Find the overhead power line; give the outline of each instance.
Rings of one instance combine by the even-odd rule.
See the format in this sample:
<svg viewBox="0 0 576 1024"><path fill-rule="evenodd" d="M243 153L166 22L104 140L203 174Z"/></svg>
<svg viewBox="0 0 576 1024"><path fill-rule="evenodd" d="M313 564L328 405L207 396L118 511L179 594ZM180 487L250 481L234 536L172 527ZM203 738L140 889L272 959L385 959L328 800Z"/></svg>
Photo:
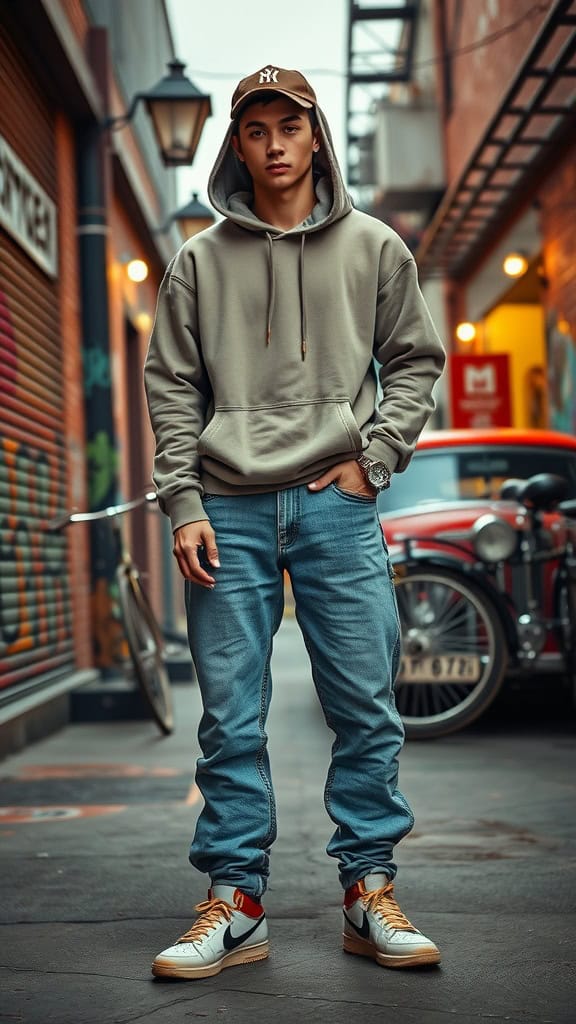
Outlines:
<svg viewBox="0 0 576 1024"><path fill-rule="evenodd" d="M549 4L540 2L535 4L514 21L468 45L444 51L436 56L413 64L414 69L441 63L449 59L464 55L489 45L518 29L524 22L548 11ZM200 78L225 79L233 79L238 80L244 76L246 72L224 72L194 69L189 73ZM312 76L323 75L343 78L347 78L347 73L337 69L325 68L306 69L306 74ZM382 49L393 55L397 52L383 44Z"/></svg>

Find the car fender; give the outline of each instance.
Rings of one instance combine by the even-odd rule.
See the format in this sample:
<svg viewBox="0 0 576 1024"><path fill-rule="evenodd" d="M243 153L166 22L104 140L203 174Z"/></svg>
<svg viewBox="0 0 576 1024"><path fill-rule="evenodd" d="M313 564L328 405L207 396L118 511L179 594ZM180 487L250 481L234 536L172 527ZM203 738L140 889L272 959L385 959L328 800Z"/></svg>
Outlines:
<svg viewBox="0 0 576 1024"><path fill-rule="evenodd" d="M439 567L448 569L465 578L472 580L490 603L494 606L503 624L507 638L509 651L513 654L517 652L518 643L515 623L508 604L504 598L479 570L474 563L464 561L454 556L441 553L412 549L409 555L404 551L397 551L390 554L390 562L396 573L400 576L398 569L402 564L422 567L424 563L432 568Z"/></svg>

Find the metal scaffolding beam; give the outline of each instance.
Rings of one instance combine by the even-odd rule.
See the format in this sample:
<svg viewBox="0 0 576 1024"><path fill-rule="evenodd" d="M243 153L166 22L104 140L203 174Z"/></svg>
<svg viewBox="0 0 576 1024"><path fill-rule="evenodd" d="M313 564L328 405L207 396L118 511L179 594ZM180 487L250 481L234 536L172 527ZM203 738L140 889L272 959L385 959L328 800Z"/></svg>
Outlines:
<svg viewBox="0 0 576 1024"><path fill-rule="evenodd" d="M364 6L361 0L349 0L347 96L346 112L347 126L347 168L348 180L351 185L356 185L358 146L364 133L358 130L357 121L363 116L368 120L373 104L385 94L390 84L409 81L412 73L415 34L420 0L411 2L374 6Z"/></svg>
<svg viewBox="0 0 576 1024"><path fill-rule="evenodd" d="M576 118L576 24L575 0L556 0L524 60L460 177L447 192L424 235L416 255L421 278L446 274L456 278L465 276L498 231L503 218L511 215L525 200L527 188L544 173L553 147L575 138ZM524 87L531 80L536 84L530 99L522 99ZM484 219L476 217L479 208L487 210ZM495 175L504 176L504 181L494 182ZM553 101L547 100L552 90L556 94ZM510 118L516 121L510 129Z"/></svg>

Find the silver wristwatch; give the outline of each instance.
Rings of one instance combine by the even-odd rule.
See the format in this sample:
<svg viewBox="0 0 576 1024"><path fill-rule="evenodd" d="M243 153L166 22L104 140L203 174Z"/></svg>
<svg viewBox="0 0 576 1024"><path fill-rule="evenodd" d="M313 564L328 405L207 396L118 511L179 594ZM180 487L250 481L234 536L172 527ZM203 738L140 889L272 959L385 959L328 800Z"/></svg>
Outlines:
<svg viewBox="0 0 576 1024"><path fill-rule="evenodd" d="M383 462L371 459L364 455L359 455L357 461L362 470L367 481L374 490L379 492L389 487L391 479L391 474L388 468Z"/></svg>

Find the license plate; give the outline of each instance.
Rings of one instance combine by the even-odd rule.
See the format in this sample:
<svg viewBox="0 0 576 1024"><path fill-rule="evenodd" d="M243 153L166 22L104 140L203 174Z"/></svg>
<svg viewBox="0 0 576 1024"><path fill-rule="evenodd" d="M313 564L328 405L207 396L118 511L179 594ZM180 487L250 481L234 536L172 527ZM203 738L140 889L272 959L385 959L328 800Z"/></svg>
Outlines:
<svg viewBox="0 0 576 1024"><path fill-rule="evenodd" d="M481 661L477 655L453 654L451 655L432 655L421 657L414 657L406 656L402 657L400 670L398 678L398 683L416 683L432 685L440 683L476 683L481 676Z"/></svg>

